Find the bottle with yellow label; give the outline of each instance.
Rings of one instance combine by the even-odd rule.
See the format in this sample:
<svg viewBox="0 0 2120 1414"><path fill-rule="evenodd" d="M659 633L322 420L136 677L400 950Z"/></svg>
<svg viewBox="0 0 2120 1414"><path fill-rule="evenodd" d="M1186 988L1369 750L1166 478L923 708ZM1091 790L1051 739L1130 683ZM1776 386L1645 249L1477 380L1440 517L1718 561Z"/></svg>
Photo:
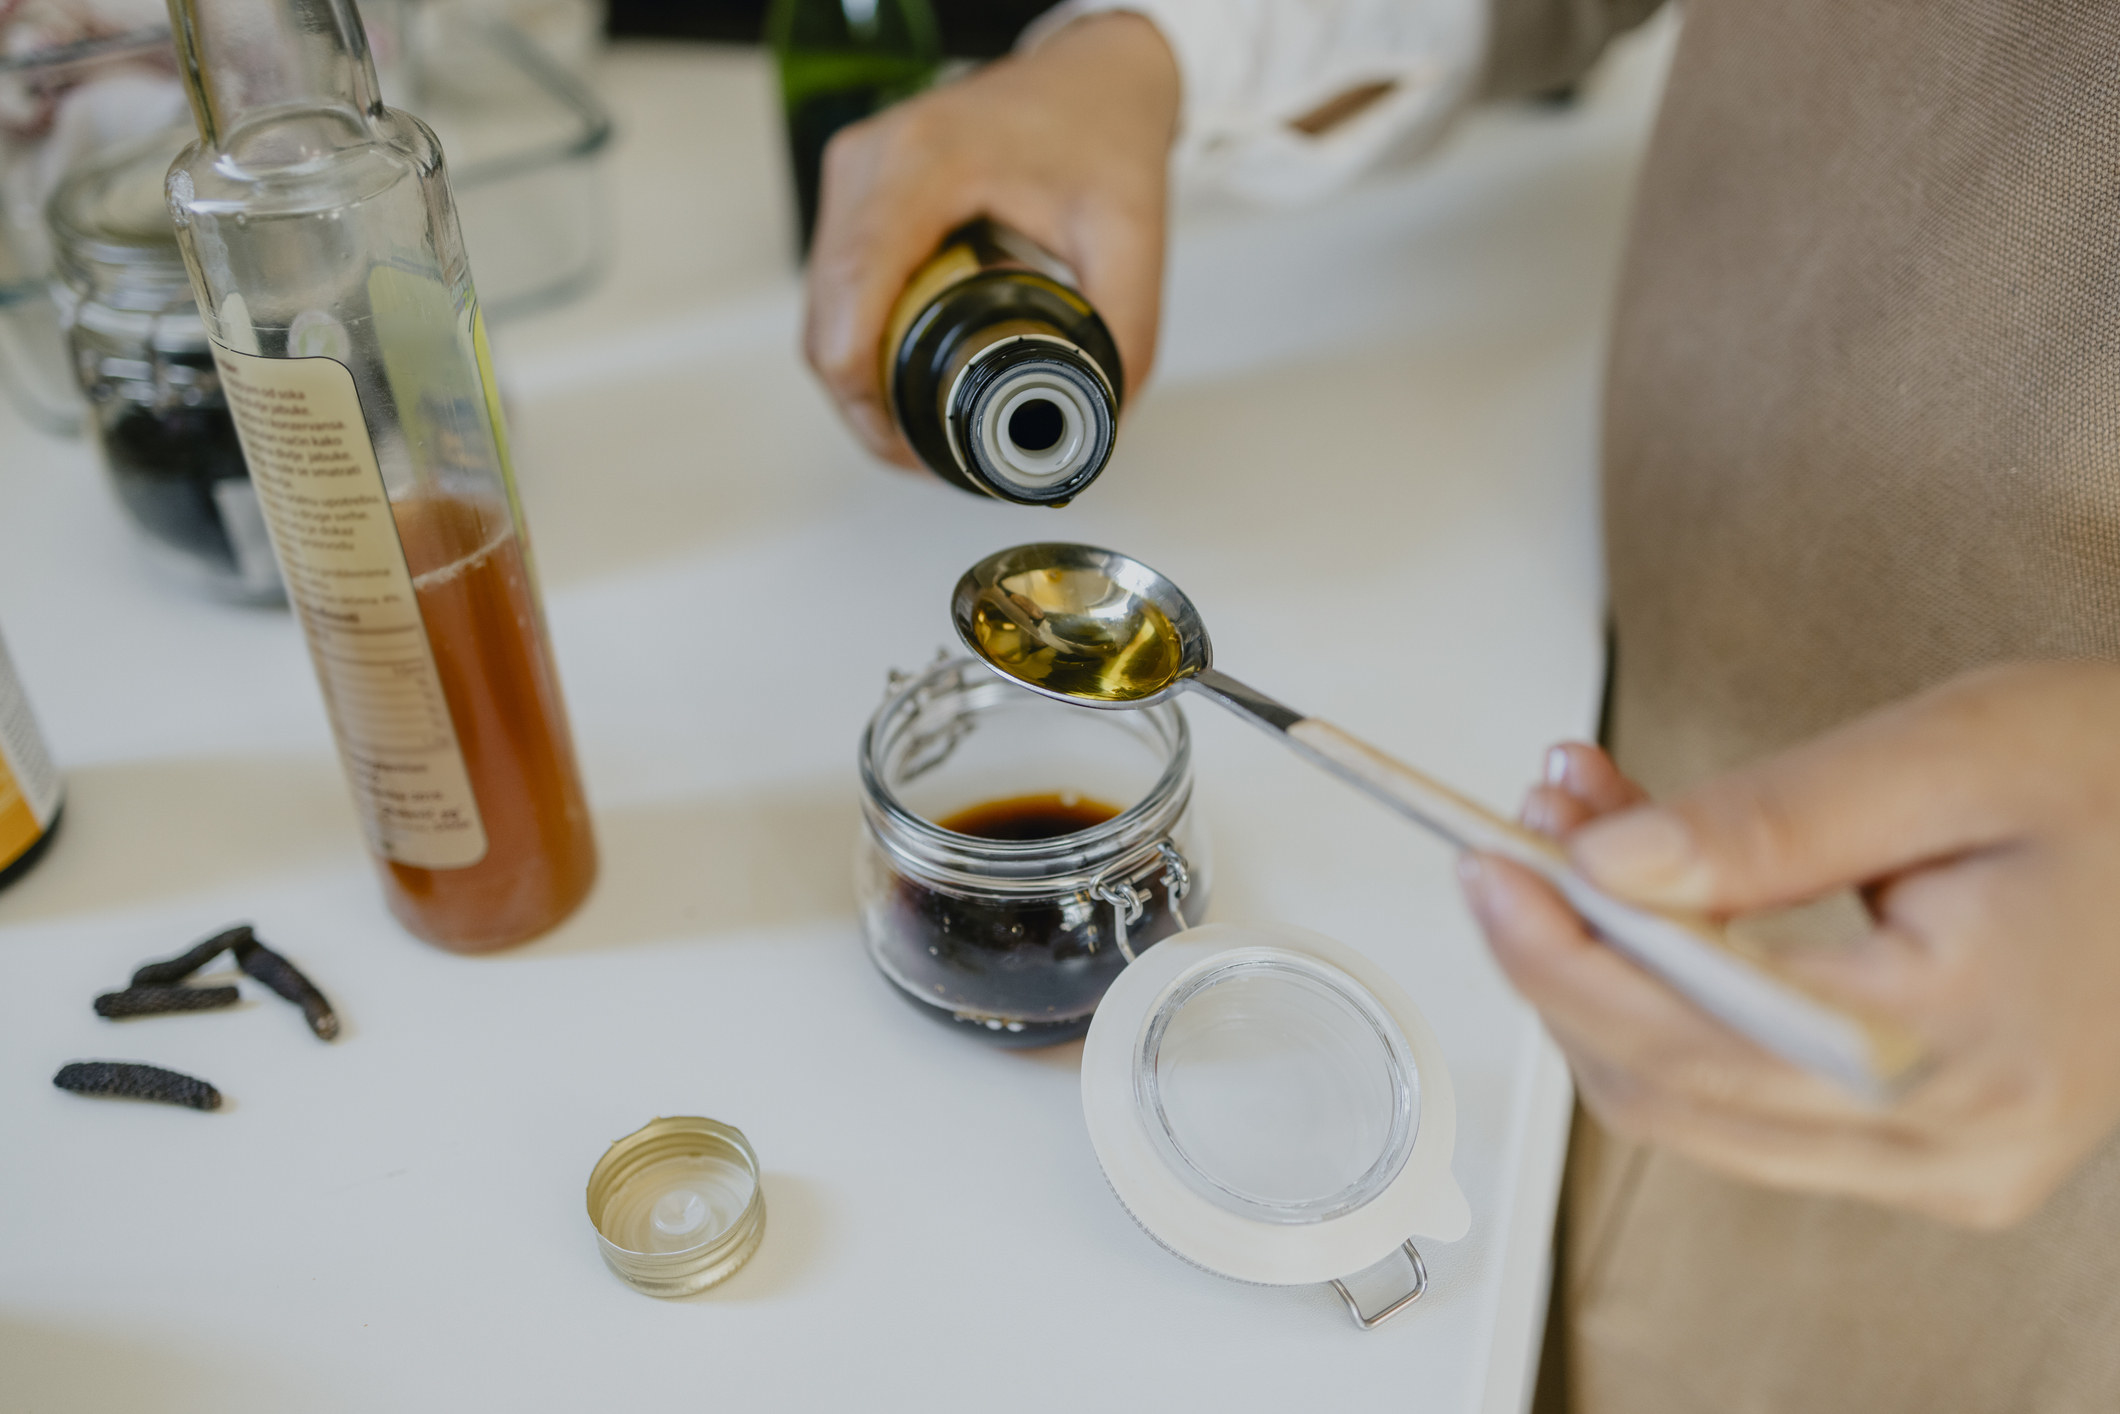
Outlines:
<svg viewBox="0 0 2120 1414"><path fill-rule="evenodd" d="M302 624L349 782L393 912L413 934L454 950L483 952L552 928L583 900L597 872L595 847L512 477L502 416L440 145L420 120L383 105L354 0L169 0L178 53L200 135L172 164L166 190L200 312L290 600Z"/></svg>
<svg viewBox="0 0 2120 1414"><path fill-rule="evenodd" d="M882 348L887 401L908 443L933 472L960 488L1017 503L1063 507L1102 472L1114 448L1124 380L1118 352L1101 317L1075 287L1072 273L1052 255L1010 228L982 219L957 230L911 279L890 316Z"/></svg>
<svg viewBox="0 0 2120 1414"><path fill-rule="evenodd" d="M14 672L4 641L0 641L0 888L4 888L26 873L46 851L58 826L63 804L63 787Z"/></svg>

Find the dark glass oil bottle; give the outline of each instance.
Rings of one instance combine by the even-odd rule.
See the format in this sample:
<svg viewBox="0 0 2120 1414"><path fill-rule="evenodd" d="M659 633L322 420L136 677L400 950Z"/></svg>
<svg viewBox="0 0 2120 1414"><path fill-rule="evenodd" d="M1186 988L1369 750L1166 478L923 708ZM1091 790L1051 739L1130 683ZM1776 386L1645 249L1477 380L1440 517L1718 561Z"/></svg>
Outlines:
<svg viewBox="0 0 2120 1414"><path fill-rule="evenodd" d="M938 31L928 0L773 0L767 19L767 37L778 63L798 207L801 250L807 254L816 223L823 149L836 131L930 84L942 60Z"/></svg>
<svg viewBox="0 0 2120 1414"><path fill-rule="evenodd" d="M984 218L957 230L907 284L885 326L882 373L892 413L912 449L937 476L963 489L1021 504L1066 505L1102 472L1113 451L1124 379L1117 349L1102 319L1077 289L1067 266L1019 233Z"/></svg>

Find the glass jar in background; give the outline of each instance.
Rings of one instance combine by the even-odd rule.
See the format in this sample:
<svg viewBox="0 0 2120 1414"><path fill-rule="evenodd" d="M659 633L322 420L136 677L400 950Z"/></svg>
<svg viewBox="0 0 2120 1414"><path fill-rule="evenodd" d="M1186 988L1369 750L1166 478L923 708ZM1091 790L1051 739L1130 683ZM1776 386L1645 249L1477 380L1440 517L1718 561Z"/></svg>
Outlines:
<svg viewBox="0 0 2120 1414"><path fill-rule="evenodd" d="M1203 917L1212 880L1206 842L1193 817L1189 729L1175 704L1138 711L1104 711L1054 702L1003 681L971 658L944 661L911 680L898 681L864 734L860 756L865 828L856 859L857 890L870 957L897 989L931 1018L1012 1048L1053 1044L1083 1035L1104 992L1135 954Z"/></svg>
<svg viewBox="0 0 2120 1414"><path fill-rule="evenodd" d="M604 48L608 6L605 0L360 0L360 11L381 71L385 38L378 33L379 12L392 7L399 13L398 27L415 61L413 68L421 82L440 81L459 94L483 101L515 101L522 82L520 74L491 44L490 33L503 27L535 46L547 61L579 79L587 79ZM390 73L380 74L385 101L401 106L410 102L395 95Z"/></svg>
<svg viewBox="0 0 2120 1414"><path fill-rule="evenodd" d="M55 192L47 211L67 341L112 485L152 558L165 569L227 598L256 603L284 602L280 575L163 196L163 174L191 133L174 130L114 150L70 175Z"/></svg>
<svg viewBox="0 0 2120 1414"><path fill-rule="evenodd" d="M53 434L76 435L84 422L50 285L52 259L44 217L47 202L64 174L117 144L131 141L180 121L186 112L162 8L127 0L68 0L64 3L0 4L0 391L34 425Z"/></svg>

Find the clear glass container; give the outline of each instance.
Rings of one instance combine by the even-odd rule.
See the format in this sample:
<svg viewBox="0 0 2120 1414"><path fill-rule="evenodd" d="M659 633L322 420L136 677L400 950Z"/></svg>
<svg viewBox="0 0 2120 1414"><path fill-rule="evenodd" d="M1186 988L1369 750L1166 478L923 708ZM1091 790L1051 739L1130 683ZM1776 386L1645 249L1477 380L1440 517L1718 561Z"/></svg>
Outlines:
<svg viewBox="0 0 2120 1414"><path fill-rule="evenodd" d="M914 679L898 681L864 734L860 760L866 828L857 852L857 890L870 957L896 989L930 1018L1006 1046L1039 1046L1083 1035L1104 993L1134 956L1203 917L1212 881L1207 842L1193 815L1189 731L1175 704L1135 711L1102 711L1054 702L1005 682L973 659L943 661Z"/></svg>
<svg viewBox="0 0 2120 1414"><path fill-rule="evenodd" d="M279 571L161 190L165 171L190 134L174 130L116 149L72 174L56 191L47 211L56 269L61 281L60 307L76 376L88 403L110 482L151 559L164 570L223 597L260 604L285 601Z"/></svg>
<svg viewBox="0 0 2120 1414"><path fill-rule="evenodd" d="M1418 1071L1406 1039L1387 1010L1359 983L1323 960L1268 948L1237 948L1167 993L1140 1035L1133 1074L1137 1116L1169 1167L1209 1201L1240 1216L1282 1224L1313 1223L1354 1211L1377 1197L1399 1175L1412 1151L1419 1119Z"/></svg>
<svg viewBox="0 0 2120 1414"><path fill-rule="evenodd" d="M601 6L586 0L365 0L359 5L386 102L417 112L444 138L466 241L478 261L481 304L492 323L559 305L593 285L607 261L612 213L602 170L614 130L610 113L584 71L600 35ZM185 102L168 27L158 23L122 33L75 38L64 28L42 47L0 53L0 115L30 115L24 123L0 117L0 388L35 425L69 435L85 424L62 325L65 290L56 280L44 212L57 184L78 169L184 118ZM0 18L0 38L16 38Z"/></svg>
<svg viewBox="0 0 2120 1414"><path fill-rule="evenodd" d="M563 24L593 14L594 7L571 0L425 0L416 7L411 72L415 96L406 101L440 136L448 155L466 246L477 265L480 305L493 323L561 305L596 283L609 257L613 206L602 166L613 136L612 115L574 62L586 63L589 36L568 33ZM522 27L503 17L517 11Z"/></svg>
<svg viewBox="0 0 2120 1414"><path fill-rule="evenodd" d="M44 212L57 184L69 170L114 145L135 141L182 119L185 107L166 28L155 16L83 5L0 4L0 389L32 423L50 432L70 435L83 429L84 411L70 372L66 341L51 283L53 265Z"/></svg>

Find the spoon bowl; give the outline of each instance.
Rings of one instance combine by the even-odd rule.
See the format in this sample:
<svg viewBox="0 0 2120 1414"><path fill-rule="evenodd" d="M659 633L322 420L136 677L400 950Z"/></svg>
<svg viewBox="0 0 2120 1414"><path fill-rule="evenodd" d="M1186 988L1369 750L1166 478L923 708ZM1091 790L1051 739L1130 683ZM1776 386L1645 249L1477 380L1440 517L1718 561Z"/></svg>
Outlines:
<svg viewBox="0 0 2120 1414"><path fill-rule="evenodd" d="M1062 541L1021 545L984 558L961 577L952 599L952 625L969 648L1000 674L1048 697L1094 707L1136 709L1163 701L1212 666L1212 646L1197 608L1172 581L1136 559L1110 550Z"/></svg>

